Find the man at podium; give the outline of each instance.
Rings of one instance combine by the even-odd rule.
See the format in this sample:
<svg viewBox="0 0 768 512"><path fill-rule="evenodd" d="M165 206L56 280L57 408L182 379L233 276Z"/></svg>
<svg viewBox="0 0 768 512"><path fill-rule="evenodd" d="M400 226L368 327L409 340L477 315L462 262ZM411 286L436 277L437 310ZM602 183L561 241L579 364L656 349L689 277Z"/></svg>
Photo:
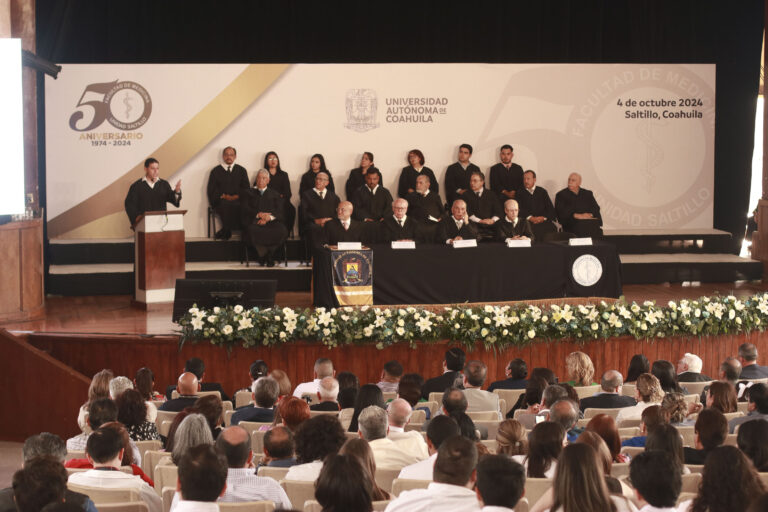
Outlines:
<svg viewBox="0 0 768 512"><path fill-rule="evenodd" d="M181 197L181 180L177 181L173 190L167 181L159 178L159 161L151 157L145 160L145 176L132 184L126 197L124 205L132 227L136 224L138 217L148 211L166 211L166 203L170 203L179 208Z"/></svg>

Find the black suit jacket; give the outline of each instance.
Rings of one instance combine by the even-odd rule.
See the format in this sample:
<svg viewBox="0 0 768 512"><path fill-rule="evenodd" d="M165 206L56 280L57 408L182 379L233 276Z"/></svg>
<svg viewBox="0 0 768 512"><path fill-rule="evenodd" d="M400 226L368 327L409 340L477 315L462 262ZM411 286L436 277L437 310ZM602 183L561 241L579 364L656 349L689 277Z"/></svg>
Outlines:
<svg viewBox="0 0 768 512"><path fill-rule="evenodd" d="M739 379L759 379L768 377L768 367L758 365L754 363L754 365L743 366Z"/></svg>
<svg viewBox="0 0 768 512"><path fill-rule="evenodd" d="M446 214L444 205L439 195L430 191L430 193L425 196L415 192L407 195L408 207L407 215L421 223L436 224L428 219L431 216L439 220L443 218Z"/></svg>
<svg viewBox="0 0 768 512"><path fill-rule="evenodd" d="M389 191L379 184L374 195L367 186L363 185L356 190L353 196L352 202L354 207L352 215L355 220L363 221L368 218L377 221L392 215L392 206L393 200Z"/></svg>
<svg viewBox="0 0 768 512"><path fill-rule="evenodd" d="M452 215L448 215L438 224L437 235L437 239L438 243L445 243L446 240L455 238L456 236L460 236L464 239L477 239L478 235L477 228L470 222L463 223L461 229L458 229Z"/></svg>
<svg viewBox="0 0 768 512"><path fill-rule="evenodd" d="M516 236L525 236L533 240L534 236L531 230L529 221L519 217L516 225L506 220L506 216L505 216L495 224L496 230L496 237L497 241L503 242L508 238L512 238Z"/></svg>
<svg viewBox="0 0 768 512"><path fill-rule="evenodd" d="M714 380L709 377L700 373L694 372L684 372L678 375L678 382L706 382Z"/></svg>
<svg viewBox="0 0 768 512"><path fill-rule="evenodd" d="M316 174L310 169L301 176L299 194L301 197L307 190L311 190L315 185L315 178ZM335 193L335 188L333 178L331 175L330 171L322 171L329 175L329 182L326 188L331 191Z"/></svg>
<svg viewBox="0 0 768 512"><path fill-rule="evenodd" d="M467 212L468 217L475 216L481 219L487 219L495 216L501 218L505 215L500 202L495 194L489 190L484 188L482 193L479 198L473 190L469 189L460 197L466 202Z"/></svg>
<svg viewBox="0 0 768 512"><path fill-rule="evenodd" d="M325 197L322 200L312 188L302 193L300 206L303 222L308 224L313 223L315 219L324 218L336 218L336 209L340 201L338 197L333 192L326 189Z"/></svg>
<svg viewBox="0 0 768 512"><path fill-rule="evenodd" d="M210 205L216 207L221 200L221 194L235 195L239 195L242 189L249 189L249 183L246 169L238 164L234 164L230 173L221 164L212 169L210 173L207 188L207 194Z"/></svg>
<svg viewBox="0 0 768 512"><path fill-rule="evenodd" d="M433 171L427 167L422 167L421 171L417 172L411 165L403 168L401 172L398 184L398 196L404 198L409 195L408 189L416 190L416 180L421 175L427 176L430 180L430 191L436 195L439 193L439 184L437 181Z"/></svg>
<svg viewBox="0 0 768 512"><path fill-rule="evenodd" d="M422 397L427 400L430 392L445 392L446 389L450 387L455 386L463 388L462 372L456 371L450 371L438 376L427 380L422 388Z"/></svg>
<svg viewBox="0 0 768 512"><path fill-rule="evenodd" d="M345 196L348 201L352 201L354 194L358 188L365 185L365 175L362 174L362 168L359 167L351 170L345 186ZM368 169L372 169L376 171L379 177L379 186L384 181L380 171L374 166Z"/></svg>
<svg viewBox="0 0 768 512"><path fill-rule="evenodd" d="M386 243L389 243L393 241L406 239L411 240L417 240L417 222L407 215L402 228L393 216L388 216L379 224L379 240Z"/></svg>
<svg viewBox="0 0 768 512"><path fill-rule="evenodd" d="M526 188L520 188L516 194L516 199L519 205L519 216L524 219L530 216L544 216L550 221L554 221L556 216L556 212L548 193L544 188L536 186L532 195Z"/></svg>
<svg viewBox="0 0 768 512"><path fill-rule="evenodd" d="M224 393L223 389L220 383L216 382L201 382L201 391L219 391L222 401L227 401L231 399ZM176 389L176 385L167 386L165 395L167 400L171 400L172 392Z"/></svg>
<svg viewBox="0 0 768 512"><path fill-rule="evenodd" d="M325 230L326 243L330 245L336 245L340 242L362 242L363 236L364 224L361 222L354 219L350 219L350 225L348 230L345 230L338 218L335 218L325 224L324 230Z"/></svg>
<svg viewBox="0 0 768 512"><path fill-rule="evenodd" d="M242 191L240 199L241 204L242 226L250 226L253 222L257 213L263 212L267 212L274 216L277 221L283 221L283 200L278 192L270 188L266 188L263 195L257 189L253 189Z"/></svg>
<svg viewBox="0 0 768 512"><path fill-rule="evenodd" d="M522 167L515 163L511 163L509 170L502 163L498 163L490 168L490 188L503 203L508 198L502 194L502 190L514 191L517 197L517 190L523 187L523 171Z"/></svg>
<svg viewBox="0 0 768 512"><path fill-rule="evenodd" d="M472 173L481 170L474 164L470 163L465 171L459 162L455 162L446 169L445 180L445 194L446 194L449 207L451 206L454 200L459 198L456 192L457 189L469 189L469 181Z"/></svg>
<svg viewBox="0 0 768 512"><path fill-rule="evenodd" d="M588 408L598 408L602 409L607 408L618 408L636 405L636 400L632 397L609 393L603 393L591 397L587 397L580 400L580 409L583 411Z"/></svg>

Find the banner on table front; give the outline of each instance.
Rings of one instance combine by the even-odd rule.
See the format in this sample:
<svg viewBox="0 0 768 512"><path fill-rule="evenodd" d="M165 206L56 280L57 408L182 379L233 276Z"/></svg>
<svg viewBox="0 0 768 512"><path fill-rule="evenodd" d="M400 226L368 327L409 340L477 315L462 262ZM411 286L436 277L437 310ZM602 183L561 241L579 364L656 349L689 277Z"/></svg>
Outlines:
<svg viewBox="0 0 768 512"><path fill-rule="evenodd" d="M208 205L206 186L210 170L221 161L221 149L230 145L237 149L237 162L248 170L252 182L268 151L276 151L291 180L293 204L298 204L298 183L314 152L323 154L342 198L349 171L358 166L363 150L372 152L385 186L396 196L399 176L410 149L419 148L442 187L446 167L455 161L459 144L468 143L475 148L471 158L487 175L503 144L513 145L515 162L538 173L537 186L547 189L552 199L575 170L583 175L583 187L593 191L600 204L605 228L638 229L711 228L713 211L715 96L715 65L643 64L300 64L66 65L57 80L46 77L46 163L48 232L51 238L114 238L131 236L122 204L130 183L143 175L143 160L152 155L160 161L160 176L174 184L181 179L188 237L205 237Z"/></svg>
<svg viewBox="0 0 768 512"><path fill-rule="evenodd" d="M373 305L373 250L358 250L346 251L332 250L331 255L334 291L340 306Z"/></svg>

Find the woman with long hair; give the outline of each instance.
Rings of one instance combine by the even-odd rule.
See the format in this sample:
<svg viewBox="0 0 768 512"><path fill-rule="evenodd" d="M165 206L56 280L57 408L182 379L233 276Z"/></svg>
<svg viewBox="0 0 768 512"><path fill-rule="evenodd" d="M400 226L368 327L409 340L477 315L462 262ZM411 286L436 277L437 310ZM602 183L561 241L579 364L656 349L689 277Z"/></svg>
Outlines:
<svg viewBox="0 0 768 512"><path fill-rule="evenodd" d="M369 406L374 405L381 407L382 409L386 409L386 407L382 392L380 388L374 384L366 384L361 386L356 396L353 415L348 430L350 432L358 432L358 418L363 409Z"/></svg>
<svg viewBox="0 0 768 512"><path fill-rule="evenodd" d="M118 410L118 421L125 426L131 440L136 441L159 440L160 438L155 423L147 420L147 408L146 403L139 392L133 389L128 389L118 396L116 403Z"/></svg>
<svg viewBox="0 0 768 512"><path fill-rule="evenodd" d="M682 438L678 430L673 426L667 423L663 423L655 426L648 432L645 447L646 451L653 450L660 450L670 454L673 458L679 467L681 474L687 474L691 472L684 464L684 450Z"/></svg>
<svg viewBox="0 0 768 512"><path fill-rule="evenodd" d="M687 389L679 385L675 367L671 362L664 360L656 360L651 367L651 372L659 381L662 389L665 393L672 392L677 392L687 394Z"/></svg>
<svg viewBox="0 0 768 512"><path fill-rule="evenodd" d="M325 461L315 483L315 497L322 507L322 512L369 512L373 511L371 480L366 476L366 472L356 455L330 455Z"/></svg>
<svg viewBox="0 0 768 512"><path fill-rule="evenodd" d="M595 372L593 363L587 354L577 351L569 354L566 358L566 369L568 381L566 383L571 385L580 387L585 386L598 385L592 381Z"/></svg>
<svg viewBox="0 0 768 512"><path fill-rule="evenodd" d="M710 384L707 394L706 407L711 407L716 409L725 414L732 413L737 411L737 395L733 386L727 382L715 381Z"/></svg>
<svg viewBox="0 0 768 512"><path fill-rule="evenodd" d="M154 375L151 369L147 367L142 367L137 371L133 381L135 388L141 395L144 400L149 402L163 400L166 398L158 392L154 390Z"/></svg>
<svg viewBox="0 0 768 512"><path fill-rule="evenodd" d="M104 398L110 398L109 389L109 383L114 377L113 371L107 369L103 369L95 374L92 378L88 391L88 399L80 408L77 421L82 432L86 433L90 433L91 429L86 420L90 404L96 400Z"/></svg>
<svg viewBox="0 0 768 512"><path fill-rule="evenodd" d="M499 424L496 436L497 448L496 453L510 456L527 454L528 448L528 441L525 428L519 421L512 419L506 419Z"/></svg>
<svg viewBox="0 0 768 512"><path fill-rule="evenodd" d="M688 419L689 411L689 403L685 400L685 396L681 393L675 392L670 392L665 394L660 404L661 410L667 419L669 423L675 426L686 425L693 425L692 421Z"/></svg>
<svg viewBox="0 0 768 512"><path fill-rule="evenodd" d="M303 196L304 192L315 187L315 175L321 171L326 173L330 179L326 189L335 193L335 186L330 171L327 169L323 155L318 153L318 154L311 155L309 169L301 176L299 196Z"/></svg>
<svg viewBox="0 0 768 512"><path fill-rule="evenodd" d="M758 472L768 472L768 421L760 419L748 421L740 425L737 435L737 444L744 454L748 456L753 463Z"/></svg>
<svg viewBox="0 0 768 512"><path fill-rule="evenodd" d="M555 473L558 458L563 448L565 437L565 431L560 424L552 422L541 422L535 426L529 434L527 455L515 455L511 458L526 467L526 476L534 478L552 478Z"/></svg>
<svg viewBox="0 0 768 512"><path fill-rule="evenodd" d="M650 372L650 364L648 359L642 354L635 354L631 359L628 368L625 383L634 383L641 374Z"/></svg>
<svg viewBox="0 0 768 512"><path fill-rule="evenodd" d="M263 168L269 172L270 179L267 187L277 192L283 201L284 211L285 225L289 232L292 232L295 220L296 210L290 200L292 196L290 185L290 179L288 173L281 169L279 157L275 151L270 151L265 154Z"/></svg>
<svg viewBox="0 0 768 512"><path fill-rule="evenodd" d="M375 481L376 465L373 453L368 442L361 438L354 438L346 441L339 451L339 455L350 455L356 457L359 461L371 484L371 497L373 501L378 501L389 500L391 497L389 493L380 487Z"/></svg>
<svg viewBox="0 0 768 512"><path fill-rule="evenodd" d="M587 423L586 430L594 432L600 436L605 442L609 450L613 462L622 463L629 462L628 457L621 453L621 438L614 418L605 414L597 414Z"/></svg>
<svg viewBox="0 0 768 512"><path fill-rule="evenodd" d="M721 446L711 451L704 464L701 483L697 495L690 503L690 508L686 506L686 502L680 505L679 510L689 510L693 512L743 512L747 510L753 500L763 495L767 491L754 466L747 456L734 446Z"/></svg>

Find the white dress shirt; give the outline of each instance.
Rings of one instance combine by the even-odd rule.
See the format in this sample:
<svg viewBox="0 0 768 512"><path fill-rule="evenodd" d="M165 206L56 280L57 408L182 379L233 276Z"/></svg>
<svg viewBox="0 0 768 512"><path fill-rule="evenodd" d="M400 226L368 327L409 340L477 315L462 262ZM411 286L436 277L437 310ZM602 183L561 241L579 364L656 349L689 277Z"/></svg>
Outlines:
<svg viewBox="0 0 768 512"><path fill-rule="evenodd" d="M514 510L515 509L506 507L500 506L485 506L480 510L483 512L514 512Z"/></svg>
<svg viewBox="0 0 768 512"><path fill-rule="evenodd" d="M177 504L171 509L175 512L219 512L219 508L217 502L205 502L197 501L179 500Z"/></svg>
<svg viewBox="0 0 768 512"><path fill-rule="evenodd" d="M419 451L417 452L413 450L419 446L413 442L412 438L408 439L403 439L397 442L387 438L381 438L369 442L377 468L388 469L401 469L406 466L422 460L428 455Z"/></svg>
<svg viewBox="0 0 768 512"><path fill-rule="evenodd" d="M275 503L276 509L290 509L294 508L282 487L272 478L258 476L254 474L253 468L229 468L227 476L227 487L224 495L217 501L224 502L271 501Z"/></svg>
<svg viewBox="0 0 768 512"><path fill-rule="evenodd" d="M138 476L131 475L118 470L109 470L91 469L86 471L73 473L69 476L68 481L76 485L108 489L135 489L139 491L140 497L148 506L150 512L163 512L162 500L155 490L151 487Z"/></svg>
<svg viewBox="0 0 768 512"><path fill-rule="evenodd" d="M433 482L425 489L416 489L403 492L386 507L386 512L427 512L431 511L474 512L481 511L475 492L465 487L455 485Z"/></svg>
<svg viewBox="0 0 768 512"><path fill-rule="evenodd" d="M632 419L641 419L642 412L647 408L653 405L658 405L660 402L644 402L640 401L635 405L621 408L618 413L615 420L617 425L623 420Z"/></svg>
<svg viewBox="0 0 768 512"><path fill-rule="evenodd" d="M433 475L434 465L437 457L437 453L434 454L422 461L410 465L403 468L397 478L404 479L427 480L433 480Z"/></svg>
<svg viewBox="0 0 768 512"><path fill-rule="evenodd" d="M323 465L323 461L313 461L313 462L291 466L288 472L284 478L286 480L311 481L313 482L317 480Z"/></svg>
<svg viewBox="0 0 768 512"><path fill-rule="evenodd" d="M390 426L387 438L395 442L398 447L416 456L421 460L429 458L428 447L421 432L417 431L405 431L401 428Z"/></svg>
<svg viewBox="0 0 768 512"><path fill-rule="evenodd" d="M66 445L67 451L85 451L88 438L92 431L89 430L87 434L84 432L67 440ZM133 463L138 466L141 467L142 458L137 446L133 440L129 440L133 455Z"/></svg>
<svg viewBox="0 0 768 512"><path fill-rule="evenodd" d="M319 383L321 379L315 379L310 382L300 383L295 389L293 393L294 397L301 398L302 394L309 394L316 395L319 390Z"/></svg>

